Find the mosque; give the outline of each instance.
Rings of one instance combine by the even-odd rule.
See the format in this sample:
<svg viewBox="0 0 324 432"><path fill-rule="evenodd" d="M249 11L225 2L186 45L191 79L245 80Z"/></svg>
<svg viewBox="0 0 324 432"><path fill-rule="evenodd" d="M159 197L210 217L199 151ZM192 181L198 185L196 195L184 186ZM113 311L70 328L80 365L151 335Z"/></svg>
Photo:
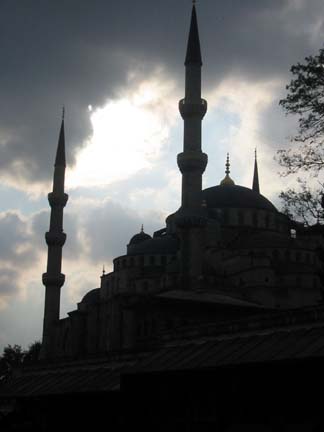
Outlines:
<svg viewBox="0 0 324 432"><path fill-rule="evenodd" d="M60 293L65 277L61 272L62 250L66 237L63 231L63 210L69 198L64 191L65 155L64 118L61 125L54 170L53 190L48 197L51 210L50 227L45 237L48 247L47 271L42 276L46 290L42 350L42 357L47 360L84 358L120 352L137 352L154 346L161 336L169 332L178 332L185 328L224 322L243 317L252 317L259 314L317 305L322 302L323 277L323 261L319 252L323 246L323 240L314 227L307 228L280 212L260 191L257 158L255 154L252 188L236 185L230 174L230 163L227 155L225 176L218 185L202 190L202 178L209 157L202 150L201 125L207 110L207 101L201 98L201 77L202 61L195 4L192 13L185 63L185 96L179 103L179 110L184 122L183 152L176 156L182 179L180 208L166 218L166 226L150 235L142 229L130 239L124 255L114 258L112 272L101 276L100 287L90 290L65 319L60 319Z"/></svg>
<svg viewBox="0 0 324 432"><path fill-rule="evenodd" d="M112 272L101 276L100 287L90 290L65 319L60 319L60 294L65 278L61 271L63 246L66 238L63 228L63 210L69 198L64 190L65 156L64 119L61 126L55 162L53 190L48 197L51 209L50 226L45 236L48 247L47 271L42 275L46 291L41 359L33 364L25 364L0 383L0 430L56 431L61 429L80 430L106 427L113 431L127 430L184 432L193 431L239 432L252 431L265 432L322 431L324 427L322 400L318 395L324 384L323 228L318 224L306 227L290 219L261 194L256 154L251 189L236 184L230 175L230 162L227 156L225 175L218 185L202 190L202 178L208 159L201 146L201 126L208 104L201 96L201 72L202 62L195 5L193 5L185 65L185 96L178 104L184 123L183 152L176 156L182 179L181 202L178 209L166 218L166 226L150 235L142 229L130 239L124 255L114 258Z"/></svg>

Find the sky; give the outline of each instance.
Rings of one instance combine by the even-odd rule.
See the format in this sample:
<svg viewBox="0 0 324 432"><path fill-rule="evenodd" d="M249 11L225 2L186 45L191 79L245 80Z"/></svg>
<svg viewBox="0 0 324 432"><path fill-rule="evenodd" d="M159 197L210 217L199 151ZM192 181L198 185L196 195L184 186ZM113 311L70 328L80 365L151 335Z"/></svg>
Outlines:
<svg viewBox="0 0 324 432"><path fill-rule="evenodd" d="M117 0L2 0L0 19L0 50L2 57L0 76L0 351L8 344L19 344L25 347L41 338L45 291L40 278L46 270L47 247L43 236L50 226L47 193L51 191L54 162L63 104L65 108L65 125L67 160L66 188L69 198L64 214L64 229L68 238L63 250L63 270L67 279L62 289L61 316L74 309L86 292L99 286L103 265L108 272L114 257L125 254L128 241L142 226L150 234L164 226L165 217L179 208L181 179L175 156L182 151L183 125L177 106L184 93L184 62L191 10L191 0ZM203 96L208 102L208 111L203 121L203 149L210 157L204 177L204 188L218 184L224 176L226 153L230 153L232 178L237 183L251 188L255 148L257 148L261 192L279 208L278 193L294 181L279 176L280 168L274 159L277 149L288 148L296 127L296 119L285 116L277 102L286 95L285 85L291 80L290 67L324 46L324 5L322 0L197 0L197 9L203 64Z"/></svg>

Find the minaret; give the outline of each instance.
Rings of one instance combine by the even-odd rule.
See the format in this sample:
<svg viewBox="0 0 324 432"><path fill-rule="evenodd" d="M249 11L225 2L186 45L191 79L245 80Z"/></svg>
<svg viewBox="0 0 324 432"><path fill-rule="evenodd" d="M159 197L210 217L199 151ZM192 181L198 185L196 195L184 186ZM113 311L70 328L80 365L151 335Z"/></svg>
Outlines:
<svg viewBox="0 0 324 432"><path fill-rule="evenodd" d="M192 10L191 22L186 54L185 65L186 70L185 75L185 98L179 101L179 110L184 121L184 137L183 152L178 155L177 160L178 166L182 174L182 208L189 209L196 209L201 207L202 175L206 167L208 158L206 154L201 151L201 123L207 109L207 102L201 98L201 69L202 63L196 11L194 4Z"/></svg>
<svg viewBox="0 0 324 432"><path fill-rule="evenodd" d="M255 148L255 159L254 170L253 179L252 190L260 194L259 179L258 174L257 157L257 151Z"/></svg>
<svg viewBox="0 0 324 432"><path fill-rule="evenodd" d="M201 132L202 120L207 110L207 102L201 98L201 70L202 62L195 4L193 3L190 28L185 61L185 98L179 101L179 110L184 122L184 133L183 152L177 155L178 166L182 174L182 193L181 206L177 213L176 222L180 239L180 254L182 287L186 289L197 286L197 281L201 279L202 272L204 227L206 223L205 213L206 209L202 204L202 176L207 164L207 155L201 151Z"/></svg>
<svg viewBox="0 0 324 432"><path fill-rule="evenodd" d="M68 196L64 191L65 170L66 166L65 151L64 118L64 108L62 118L54 168L53 191L48 194L48 200L51 208L50 225L49 230L45 235L45 239L48 246L47 272L43 274L42 280L45 287L45 304L43 330L42 353L42 358L47 358L53 356L54 344L54 325L58 322L60 314L60 292L65 280L65 275L61 273L62 259L62 248L66 239L66 235L63 231L63 210L68 200Z"/></svg>

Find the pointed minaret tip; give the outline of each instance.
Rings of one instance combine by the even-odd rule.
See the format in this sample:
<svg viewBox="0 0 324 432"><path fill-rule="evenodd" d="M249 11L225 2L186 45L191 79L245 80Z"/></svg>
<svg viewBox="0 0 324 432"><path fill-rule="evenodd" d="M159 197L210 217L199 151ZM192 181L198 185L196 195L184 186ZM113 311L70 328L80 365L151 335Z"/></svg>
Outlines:
<svg viewBox="0 0 324 432"><path fill-rule="evenodd" d="M60 130L58 143L56 155L55 164L54 166L61 166L66 167L65 146L65 136L64 125L65 109L63 106L62 113L62 118Z"/></svg>
<svg viewBox="0 0 324 432"><path fill-rule="evenodd" d="M202 61L200 45L198 26L197 19L196 9L195 5L195 1L193 1L191 20L190 28L187 47L187 51L185 61L185 65L194 64L202 65Z"/></svg>
<svg viewBox="0 0 324 432"><path fill-rule="evenodd" d="M255 155L254 172L253 177L252 190L260 194L259 179L258 173L257 156L257 149L255 149Z"/></svg>

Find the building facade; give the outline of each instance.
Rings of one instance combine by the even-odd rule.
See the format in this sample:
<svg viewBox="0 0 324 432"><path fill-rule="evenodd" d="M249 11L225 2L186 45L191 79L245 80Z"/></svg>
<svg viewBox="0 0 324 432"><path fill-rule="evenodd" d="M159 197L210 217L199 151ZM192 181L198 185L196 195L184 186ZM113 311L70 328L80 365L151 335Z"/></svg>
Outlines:
<svg viewBox="0 0 324 432"><path fill-rule="evenodd" d="M307 228L295 222L278 210L260 191L256 154L251 189L236 184L230 176L230 163L227 155L225 175L220 184L203 190L202 177L208 161L207 155L202 151L201 124L207 109L207 102L201 98L201 77L202 61L195 4L192 13L185 63L185 97L179 103L179 110L184 122L184 135L183 152L177 155L177 162L182 178L181 204L178 210L166 218L166 226L150 235L142 229L130 239L124 255L113 259L113 272L101 275L100 286L89 291L78 304L76 309L63 319L59 317L60 291L64 283L64 276L61 272L62 250L66 237L63 231L63 210L68 198L64 191L65 157L64 118L62 122L55 164L53 190L49 195L51 210L50 228L46 236L48 247L48 262L43 281L46 288L42 355L44 359L69 358L84 358L104 355L108 353L141 351L154 346L162 335L169 331L197 325L225 322L238 317L252 316L263 311L287 310L316 305L322 302L323 276L323 236L316 226Z"/></svg>

